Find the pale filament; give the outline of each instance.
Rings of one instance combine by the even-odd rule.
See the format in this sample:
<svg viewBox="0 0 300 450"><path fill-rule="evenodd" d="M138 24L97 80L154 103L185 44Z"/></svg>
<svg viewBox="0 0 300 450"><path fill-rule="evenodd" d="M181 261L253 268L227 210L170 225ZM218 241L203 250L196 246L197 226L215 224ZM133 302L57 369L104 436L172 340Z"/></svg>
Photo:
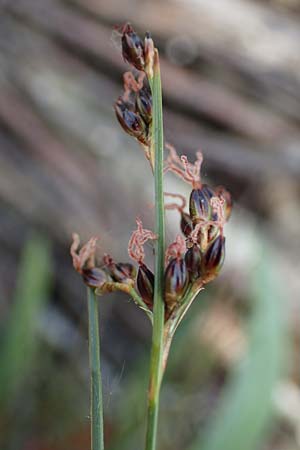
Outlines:
<svg viewBox="0 0 300 450"><path fill-rule="evenodd" d="M192 185L193 188L197 188L201 187L201 166L203 161L203 157L200 151L196 153L197 159L194 164L190 163L185 155L179 157L174 147L170 144L166 144L166 148L169 150L169 154L166 160L166 165L164 169L164 173L170 171L174 173L183 180L188 183Z"/></svg>
<svg viewBox="0 0 300 450"><path fill-rule="evenodd" d="M145 76L146 76L144 72L140 72L138 76L138 79L136 80L132 72L125 72L123 75L124 89L123 100L127 102L130 98L130 94L133 92L138 92L142 89Z"/></svg>
<svg viewBox="0 0 300 450"><path fill-rule="evenodd" d="M78 251L80 243L80 239L78 233L73 233L72 237L73 241L71 246L70 251L73 261L73 266L77 272L82 273L82 268L86 265L90 268L94 267L95 263L95 259L96 245L98 238L94 237L90 238L88 242Z"/></svg>
<svg viewBox="0 0 300 450"><path fill-rule="evenodd" d="M175 258L179 258L185 253L186 249L186 242L184 238L179 234L176 237L175 241L168 246L165 253L165 265L167 265L171 259Z"/></svg>
<svg viewBox="0 0 300 450"><path fill-rule="evenodd" d="M178 199L181 201L181 205L180 205L176 203L165 204L165 209L168 210L176 209L181 213L184 209L186 206L186 200L184 196L180 194L179 194L164 192L164 195L170 197Z"/></svg>
<svg viewBox="0 0 300 450"><path fill-rule="evenodd" d="M143 263L145 257L144 244L149 240L153 240L157 239L157 235L150 230L144 229L141 219L137 217L136 222L137 226L137 230L133 232L128 244L128 253L131 258L138 263L141 264Z"/></svg>

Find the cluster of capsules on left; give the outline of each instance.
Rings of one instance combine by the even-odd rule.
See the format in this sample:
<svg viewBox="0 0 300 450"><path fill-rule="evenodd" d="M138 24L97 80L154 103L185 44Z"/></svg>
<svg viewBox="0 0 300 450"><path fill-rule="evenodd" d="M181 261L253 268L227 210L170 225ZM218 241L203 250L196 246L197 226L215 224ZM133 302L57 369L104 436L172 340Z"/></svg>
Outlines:
<svg viewBox="0 0 300 450"><path fill-rule="evenodd" d="M232 206L230 194L222 187L212 188L202 182L201 175L202 154L198 151L194 164L190 163L185 155L179 156L173 146L167 144L168 155L165 161L164 173L172 172L191 186L191 190L188 202L189 212L185 212L187 201L181 194L165 193L166 197L173 198L173 203L165 204L165 209L176 209L180 214L180 232L165 251L164 297L167 320L190 297L195 297L200 290L217 276L224 262L225 250L224 226L230 215ZM139 306L151 317L153 307L154 285L155 281L153 272L145 262L144 244L149 240L154 240L158 237L149 229L144 229L141 219L136 219L137 229L133 232L128 245L128 254L138 267L128 262L115 262L110 255L105 254L100 262L96 261L95 255L97 238L92 238L79 250L80 243L78 234L74 234L71 249L74 267L82 276L85 283L99 295L114 291L122 291L128 293ZM130 25L126 25L117 31L121 32L122 52L124 60L132 66L133 71L124 73L124 92L117 100L114 107L117 118L125 132L136 139L142 146L153 171L154 170L153 149L151 138L152 114L152 98L149 79L153 73L154 49L153 41L147 32L143 41Z"/></svg>
<svg viewBox="0 0 300 450"><path fill-rule="evenodd" d="M84 282L87 286L95 290L96 295L101 295L115 291L127 292L140 307L150 313L153 307L154 277L152 272L144 263L144 245L148 239L156 239L156 235L152 231L144 229L140 219L136 219L137 226L137 230L133 232L128 245L128 251L130 256L139 263L139 269L129 262L115 262L109 254L104 254L100 261L96 259L97 237L93 237L84 245L79 250L80 244L79 234L74 233L70 252L73 260L73 265L76 271L81 274Z"/></svg>

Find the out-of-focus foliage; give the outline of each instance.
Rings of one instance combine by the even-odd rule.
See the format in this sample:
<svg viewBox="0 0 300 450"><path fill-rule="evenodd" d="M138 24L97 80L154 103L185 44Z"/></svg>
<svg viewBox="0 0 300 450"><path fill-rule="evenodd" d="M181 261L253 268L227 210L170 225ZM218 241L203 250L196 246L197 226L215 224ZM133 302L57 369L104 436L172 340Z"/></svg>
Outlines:
<svg viewBox="0 0 300 450"><path fill-rule="evenodd" d="M7 409L12 405L15 399L14 397L19 394L20 389L24 389L24 382L29 377L32 370L38 363L36 359L39 345L38 327L37 327L39 319L48 296L51 270L51 259L49 242L36 235L27 240L22 255L20 265L17 276L17 286L15 292L9 317L4 326L4 338L2 342L0 353L1 362L0 383L0 400L2 408L5 404Z"/></svg>
<svg viewBox="0 0 300 450"><path fill-rule="evenodd" d="M208 430L203 432L204 436L200 436L200 440L191 447L192 449L215 450L222 448L224 450L251 450L257 448L261 440L262 432L265 432L274 412L273 397L280 379L283 357L286 316L284 310L284 298L273 269L268 251L267 250L261 255L260 260L252 277L253 285L250 292L252 314L248 328L249 339L246 353L235 370L232 379L223 395L220 406L208 426Z"/></svg>

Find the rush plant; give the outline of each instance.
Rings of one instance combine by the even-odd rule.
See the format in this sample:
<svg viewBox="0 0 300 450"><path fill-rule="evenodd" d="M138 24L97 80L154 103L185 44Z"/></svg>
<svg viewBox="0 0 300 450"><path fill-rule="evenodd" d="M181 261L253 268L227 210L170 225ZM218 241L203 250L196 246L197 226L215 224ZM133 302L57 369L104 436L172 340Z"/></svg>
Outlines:
<svg viewBox="0 0 300 450"><path fill-rule="evenodd" d="M114 105L117 118L123 129L140 143L154 176L155 209L155 231L144 228L141 218L136 219L137 228L129 239L128 253L134 264L129 262L115 262L110 255L105 254L100 263L95 256L97 239L93 237L79 250L80 243L78 234L74 234L71 249L74 267L81 275L88 288L90 368L91 378L91 450L100 450L104 448L99 334L98 325L98 296L115 291L126 292L132 299L147 315L153 327L148 397L147 428L145 450L156 450L160 390L171 344L175 332L190 306L201 290L218 275L224 262L225 252L224 226L230 215L232 205L229 193L222 187L213 188L201 182L202 153L197 152L195 163L191 163L185 155L179 156L172 145L164 143L163 130L162 98L159 55L148 32L143 41L130 25L126 24L120 31L121 35L123 58L131 65L132 71L124 73L124 91ZM188 203L188 213L185 210L187 202L184 196L177 193L164 193L164 175L167 171L173 173L190 185L191 191ZM176 209L180 214L179 232L174 241L167 247L165 243L165 210ZM148 240L153 240L155 249L154 274L146 264L144 246ZM165 197L173 199L171 203L165 203Z"/></svg>

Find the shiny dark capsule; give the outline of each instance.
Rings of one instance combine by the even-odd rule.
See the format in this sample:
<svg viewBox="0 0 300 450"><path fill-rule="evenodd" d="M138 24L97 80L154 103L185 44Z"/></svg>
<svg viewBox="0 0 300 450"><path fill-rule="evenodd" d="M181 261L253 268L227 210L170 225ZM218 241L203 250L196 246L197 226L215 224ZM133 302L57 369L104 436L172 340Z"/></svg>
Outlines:
<svg viewBox="0 0 300 450"><path fill-rule="evenodd" d="M206 185L203 185L201 189L193 189L190 195L189 206L190 216L194 225L201 221L210 220L211 218L211 207L210 200L213 195L213 191Z"/></svg>
<svg viewBox="0 0 300 450"><path fill-rule="evenodd" d="M186 291L188 284L189 279L188 272L184 258L173 258L169 263L165 271L165 301L167 306L171 311L176 304L180 302Z"/></svg>
<svg viewBox="0 0 300 450"><path fill-rule="evenodd" d="M150 88L143 87L137 94L136 101L136 108L137 112L141 115L146 124L150 124L152 120L152 99L151 95Z"/></svg>
<svg viewBox="0 0 300 450"><path fill-rule="evenodd" d="M193 281L200 278L201 276L201 263L202 257L201 252L197 244L194 244L193 247L189 248L186 253L185 256L185 261L187 269L189 273L190 280Z"/></svg>
<svg viewBox="0 0 300 450"><path fill-rule="evenodd" d="M208 281L214 278L218 274L221 269L224 262L225 256L225 237L219 235L215 240L208 248L203 257L203 264L202 264L205 281Z"/></svg>
<svg viewBox="0 0 300 450"><path fill-rule="evenodd" d="M133 29L131 25L127 24L123 30L122 41L122 53L123 57L128 63L133 65L136 69L140 70L144 70L145 66L144 47L143 41L141 39Z"/></svg>
<svg viewBox="0 0 300 450"><path fill-rule="evenodd" d="M146 125L141 117L136 113L130 109L131 105L129 105L120 97L117 101L114 107L117 118L120 124L124 130L126 132L130 135L136 138L143 143L146 143L147 139L147 129Z"/></svg>
<svg viewBox="0 0 300 450"><path fill-rule="evenodd" d="M125 282L128 280L132 280L135 278L136 274L136 270L135 266L129 263L124 263L120 262L122 263L117 263L112 265L108 268L111 275L114 280L118 282Z"/></svg>
<svg viewBox="0 0 300 450"><path fill-rule="evenodd" d="M82 272L82 276L84 281L86 285L93 288L97 288L102 287L104 283L110 280L110 278L108 274L103 270L95 267L96 268L87 269L83 269Z"/></svg>
<svg viewBox="0 0 300 450"><path fill-rule="evenodd" d="M140 264L138 271L137 278L137 287L140 294L143 300L148 307L152 310L153 308L154 285L154 275L150 269L144 264Z"/></svg>
<svg viewBox="0 0 300 450"><path fill-rule="evenodd" d="M189 214L185 213L186 212L181 212L181 216L180 227L183 234L187 237L190 235L193 229L193 225L192 220Z"/></svg>

